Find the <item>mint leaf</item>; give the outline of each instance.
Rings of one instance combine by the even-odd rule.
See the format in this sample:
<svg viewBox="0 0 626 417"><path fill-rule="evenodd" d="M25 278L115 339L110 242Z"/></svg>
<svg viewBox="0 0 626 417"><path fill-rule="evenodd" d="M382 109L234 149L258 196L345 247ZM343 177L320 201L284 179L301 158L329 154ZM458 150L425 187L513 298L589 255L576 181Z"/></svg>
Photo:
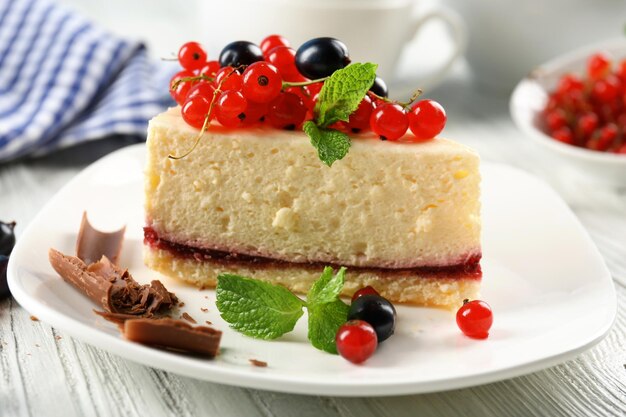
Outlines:
<svg viewBox="0 0 626 417"><path fill-rule="evenodd" d="M308 337L312 345L318 349L331 353L336 354L335 335L340 326L346 322L349 308L338 296L343 288L346 268L341 267L335 275L332 267L326 267L318 280L314 283L309 291L306 303L283 287L252 279L230 274L222 274L218 276L218 282L216 291L217 299L216 303L222 318L230 324L233 329L252 337L263 339L274 339L292 330L303 313L302 307L306 306L308 313Z"/></svg>
<svg viewBox="0 0 626 417"><path fill-rule="evenodd" d="M338 274L333 275L333 269L329 266L325 267L321 276L312 286L307 295L307 305L310 306L314 304L321 304L336 301L344 285L346 267L341 267L337 273Z"/></svg>
<svg viewBox="0 0 626 417"><path fill-rule="evenodd" d="M217 299L216 304L223 319L230 324L232 328L244 334L255 338L266 339L274 339L288 332L292 331L296 323L303 313L304 302L284 287L274 285L261 281L230 274L219 274L216 292Z"/></svg>
<svg viewBox="0 0 626 417"><path fill-rule="evenodd" d="M346 268L342 267L334 276L332 267L325 267L323 272L319 279L313 284L307 295L308 325L308 337L314 347L330 353L337 353L335 342L335 335L340 326L345 323L347 318L349 307L341 301L338 297L344 285L345 274Z"/></svg>
<svg viewBox="0 0 626 417"><path fill-rule="evenodd" d="M339 299L337 297L334 301L320 304L307 305L308 315L308 337L314 347L329 353L337 354L335 339L336 334L340 326L346 322L349 310L349 306Z"/></svg>
<svg viewBox="0 0 626 417"><path fill-rule="evenodd" d="M348 136L342 132L331 129L320 128L314 123L308 120L303 126L304 132L309 136L311 143L317 150L319 159L330 167L335 161L340 160L347 154L350 146L350 140Z"/></svg>
<svg viewBox="0 0 626 417"><path fill-rule="evenodd" d="M375 81L377 65L370 63L355 63L336 71L325 81L318 98L314 111L316 118L316 124L321 127L326 127L338 121L347 121L351 113L355 111L364 97Z"/></svg>

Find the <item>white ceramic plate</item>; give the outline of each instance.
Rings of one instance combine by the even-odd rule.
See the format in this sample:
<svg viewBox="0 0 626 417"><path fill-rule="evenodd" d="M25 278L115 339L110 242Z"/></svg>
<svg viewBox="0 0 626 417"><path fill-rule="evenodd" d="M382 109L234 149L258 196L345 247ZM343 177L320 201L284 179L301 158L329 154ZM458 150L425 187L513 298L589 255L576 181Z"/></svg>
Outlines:
<svg viewBox="0 0 626 417"><path fill-rule="evenodd" d="M33 315L83 341L137 362L192 377L222 383L284 392L340 396L396 395L444 390L486 383L535 371L571 358L598 342L608 332L616 313L616 298L610 275L594 245L575 217L555 193L540 181L520 171L503 166L484 164L483 202L484 234L484 283L482 298L492 304L495 320L488 340L473 340L461 335L452 312L426 308L398 307L398 330L364 365L356 366L337 356L315 350L306 340L306 320L301 319L294 333L272 342L255 340L230 330L215 307L213 290L200 291L154 273L142 264L142 171L144 147L139 145L120 150L95 163L75 178L48 203L22 234L12 254L8 270L9 287L17 301ZM224 331L221 356L214 360L198 359L151 348L123 340L115 326L92 313L94 304L58 277L46 260L49 247L72 254L83 210L87 210L91 221L98 229L111 230L127 224L126 242L120 262L142 283L157 277L185 303L184 309L200 323L209 320ZM266 368L252 367L248 359L264 360L270 365Z"/></svg>

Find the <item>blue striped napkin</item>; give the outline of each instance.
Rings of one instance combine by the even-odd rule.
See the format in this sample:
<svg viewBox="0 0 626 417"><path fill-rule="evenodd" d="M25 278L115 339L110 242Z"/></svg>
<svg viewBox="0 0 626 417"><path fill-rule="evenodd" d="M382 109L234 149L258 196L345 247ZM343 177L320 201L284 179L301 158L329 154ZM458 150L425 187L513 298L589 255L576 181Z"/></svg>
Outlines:
<svg viewBox="0 0 626 417"><path fill-rule="evenodd" d="M145 139L147 120L172 103L167 90L173 67L149 58L143 46L138 42L121 39L100 28L73 11L47 0L0 0L0 162L30 155L41 155L80 143L119 134Z"/></svg>

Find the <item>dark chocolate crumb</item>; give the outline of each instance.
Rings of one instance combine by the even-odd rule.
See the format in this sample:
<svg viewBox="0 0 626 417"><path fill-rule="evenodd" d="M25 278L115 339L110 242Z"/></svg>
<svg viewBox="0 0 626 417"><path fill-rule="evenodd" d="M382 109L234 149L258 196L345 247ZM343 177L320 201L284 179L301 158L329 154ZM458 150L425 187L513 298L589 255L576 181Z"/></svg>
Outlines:
<svg viewBox="0 0 626 417"><path fill-rule="evenodd" d="M184 302L180 302L178 305L178 307L184 307L185 303Z"/></svg>
<svg viewBox="0 0 626 417"><path fill-rule="evenodd" d="M206 313L207 311L208 313L208 308L200 308L201 311Z"/></svg>
<svg viewBox="0 0 626 417"><path fill-rule="evenodd" d="M39 321L39 320L36 316L32 315L31 314L30 319L31 321L35 321L35 322Z"/></svg>
<svg viewBox="0 0 626 417"><path fill-rule="evenodd" d="M260 367L266 367L268 366L267 362L258 360L256 359L249 359L249 361L253 366Z"/></svg>
<svg viewBox="0 0 626 417"><path fill-rule="evenodd" d="M210 321L206 320L205 322L207 325L211 325L214 324Z"/></svg>
<svg viewBox="0 0 626 417"><path fill-rule="evenodd" d="M208 299L208 296L206 295L203 297L206 299Z"/></svg>
<svg viewBox="0 0 626 417"><path fill-rule="evenodd" d="M61 340L62 338L62 337L58 335L56 336L55 337L56 340Z"/></svg>
<svg viewBox="0 0 626 417"><path fill-rule="evenodd" d="M192 323L196 324L198 322L195 319L186 312L184 312L181 316L181 318L186 320Z"/></svg>

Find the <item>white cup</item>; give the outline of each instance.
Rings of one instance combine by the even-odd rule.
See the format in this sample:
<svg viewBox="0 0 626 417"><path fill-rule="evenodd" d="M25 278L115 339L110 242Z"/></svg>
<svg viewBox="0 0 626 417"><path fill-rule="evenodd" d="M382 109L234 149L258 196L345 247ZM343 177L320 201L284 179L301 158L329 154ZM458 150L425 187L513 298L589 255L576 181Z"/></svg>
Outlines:
<svg viewBox="0 0 626 417"><path fill-rule="evenodd" d="M213 2L205 1L202 16L206 21L204 36L202 40L209 50L218 53L223 46L235 40L246 40L258 43L267 35L276 33L287 37L295 49L308 39L325 36L337 38L347 45L352 62L372 62L378 64L378 74L388 83L393 83L396 78L396 66L402 54L403 47L413 41L426 21L439 19L449 27L454 45L450 54L440 66L427 75L422 74L419 80L403 80L403 83L413 82L415 86L424 87L435 84L444 77L458 57L463 54L466 42L465 28L459 16L452 11L441 7L420 15L414 13L415 2L411 0L233 0Z"/></svg>
<svg viewBox="0 0 626 417"><path fill-rule="evenodd" d="M626 3L622 0L526 0L522 1L502 0L445 0L461 14L469 30L469 40L466 57L478 85L483 88L504 93L510 92L517 82L537 66L554 57L587 44L622 35L626 14Z"/></svg>

